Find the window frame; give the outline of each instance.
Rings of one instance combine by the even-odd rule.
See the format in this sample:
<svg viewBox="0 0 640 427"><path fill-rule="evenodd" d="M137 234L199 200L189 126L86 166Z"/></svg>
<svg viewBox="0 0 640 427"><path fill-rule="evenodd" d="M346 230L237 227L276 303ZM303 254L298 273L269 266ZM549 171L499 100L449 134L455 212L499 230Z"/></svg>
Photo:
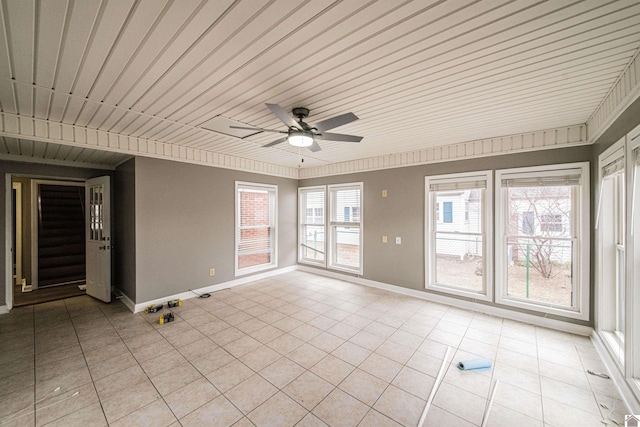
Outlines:
<svg viewBox="0 0 640 427"><path fill-rule="evenodd" d="M626 162L625 166L626 182L626 245L625 249L626 263L625 277L626 285L625 295L626 303L625 313L626 317L625 347L624 351L626 363L623 372L627 383L631 383L633 391L638 398L640 394L640 294L636 289L635 283L640 277L640 263L638 259L640 255L640 160L635 159L636 153L640 153L640 126L638 126L626 135Z"/></svg>
<svg viewBox="0 0 640 427"><path fill-rule="evenodd" d="M234 261L234 273L235 277L254 273L278 267L278 186L270 184L236 181L235 184L235 219L234 230L235 234ZM270 224L267 226L272 230L270 234L270 262L253 266L240 268L239 263L240 225L240 217L241 213L240 202L240 189L263 191L267 191L269 195Z"/></svg>
<svg viewBox="0 0 640 427"><path fill-rule="evenodd" d="M589 320L590 299L590 290L589 270L590 262L590 185L589 162L576 162L578 163L557 164L518 168L502 169L495 171L495 259L495 302L504 305L569 318L584 320ZM506 197L506 187L502 185L502 181L507 178L533 177L538 178L557 176L568 170L580 170L580 183L577 187L578 198L572 195L572 221L576 243L573 249L572 266L576 278L575 295L575 307L567 308L557 305L540 302L522 300L507 295L508 288L507 275L508 268L507 253L507 245L508 205Z"/></svg>
<svg viewBox="0 0 640 427"><path fill-rule="evenodd" d="M331 269L361 275L363 274L364 210L364 186L363 182L356 182L354 183L345 183L328 185L325 199L328 206L326 218L327 251L326 260L326 266ZM341 226L358 227L359 231L359 266L356 268L342 264L336 263L335 259L337 251L337 239L335 235L336 229ZM339 222L335 220L334 209L336 203L334 194L341 190L348 190L357 188L360 192L360 200L358 221L353 221L352 217L350 222ZM349 206L350 214L354 206Z"/></svg>
<svg viewBox="0 0 640 427"><path fill-rule="evenodd" d="M476 300L493 301L494 286L493 273L493 260L494 256L493 245L493 174L491 170L437 175L425 177L425 289L438 291L454 295L472 298ZM482 225L483 247L483 289L479 291L468 290L463 288L437 283L433 280L435 276L435 233L438 224L445 224L442 220L442 213L443 209L441 204L430 190L432 183L453 183L457 182L461 183L485 180L484 198L481 209L483 217Z"/></svg>
<svg viewBox="0 0 640 427"><path fill-rule="evenodd" d="M598 156L598 186L595 229L596 245L596 290L599 302L596 328L603 337L603 341L611 354L615 355L615 360L621 369L625 364L625 345L624 338L627 330L619 331L619 308L618 293L622 284L623 293L626 289L626 283L618 265L620 255L618 241L625 240L626 228L626 215L614 201L619 201L618 196L622 195L622 209L626 204L626 195L620 193L620 184L626 189L626 169L625 136ZM620 167L621 162L623 170L606 174L605 169L610 169L610 165L617 164L616 169ZM611 207L613 211L606 212L604 207ZM613 191L603 191L611 186ZM625 253L622 262L626 263L626 258ZM619 283L622 277L623 283ZM605 249L610 248L610 252ZM626 306L622 308L626 311Z"/></svg>
<svg viewBox="0 0 640 427"><path fill-rule="evenodd" d="M299 207L298 228L298 262L317 266L326 267L327 263L327 248L328 244L327 233L327 217L323 214L327 212L327 187L323 185L321 186L299 187L298 190L298 203ZM323 260L314 260L309 258L303 257L303 237L305 229L307 225L312 225L317 226L322 225L325 235L323 248L324 254ZM311 208L307 207L305 193L319 192L323 192L324 202L322 209L324 221L320 224L307 222L307 217L306 213L308 209L313 209L313 213L312 218L316 218L315 211L316 208Z"/></svg>

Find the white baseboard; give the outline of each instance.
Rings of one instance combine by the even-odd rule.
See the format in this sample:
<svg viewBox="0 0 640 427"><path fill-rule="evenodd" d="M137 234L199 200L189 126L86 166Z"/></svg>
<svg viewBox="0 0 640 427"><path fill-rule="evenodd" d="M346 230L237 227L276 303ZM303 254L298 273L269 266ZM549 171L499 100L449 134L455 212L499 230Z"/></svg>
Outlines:
<svg viewBox="0 0 640 427"><path fill-rule="evenodd" d="M0 315L4 314L8 314L10 311L7 305L3 305L1 306L0 307Z"/></svg>
<svg viewBox="0 0 640 427"><path fill-rule="evenodd" d="M123 296L123 301L127 307L135 313L142 311L150 305L159 304L163 304L170 300L178 299L185 300L199 296L196 294L211 293L230 288L266 278L297 270L298 266L294 265L289 267L282 268L262 273L236 279L226 282L172 295L140 303L135 304L129 299ZM131 306L126 302L125 298L131 302Z"/></svg>
<svg viewBox="0 0 640 427"><path fill-rule="evenodd" d="M590 336L593 330L591 327L524 313L503 308L492 305L481 304L470 301L424 291L415 290L362 278L347 275L331 271L298 265L298 270L352 282L358 284L405 295L469 310L522 322L584 336Z"/></svg>
<svg viewBox="0 0 640 427"><path fill-rule="evenodd" d="M606 367L609 375L614 382L629 411L628 414L640 414L640 403L637 398L640 394L640 390L636 384L632 385L628 382L620 371L616 362L605 346L602 338L598 332L594 330L591 336L591 340L595 348Z"/></svg>

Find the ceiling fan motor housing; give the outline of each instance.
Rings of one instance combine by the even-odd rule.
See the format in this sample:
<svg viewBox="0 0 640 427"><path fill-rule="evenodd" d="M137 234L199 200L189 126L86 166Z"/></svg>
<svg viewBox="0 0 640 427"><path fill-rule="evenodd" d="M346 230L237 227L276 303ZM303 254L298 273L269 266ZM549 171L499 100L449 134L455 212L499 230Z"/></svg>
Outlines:
<svg viewBox="0 0 640 427"><path fill-rule="evenodd" d="M292 114L300 120L302 120L308 117L309 115L309 109L302 107L296 107L292 109Z"/></svg>

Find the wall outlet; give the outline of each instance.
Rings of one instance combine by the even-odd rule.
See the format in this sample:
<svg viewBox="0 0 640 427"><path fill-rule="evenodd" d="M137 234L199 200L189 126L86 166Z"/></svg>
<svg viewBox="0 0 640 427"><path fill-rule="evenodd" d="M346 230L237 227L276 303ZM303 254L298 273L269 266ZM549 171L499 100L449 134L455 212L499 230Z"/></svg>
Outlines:
<svg viewBox="0 0 640 427"><path fill-rule="evenodd" d="M396 237L395 239L395 243L398 245L402 244L401 243L401 237Z"/></svg>
<svg viewBox="0 0 640 427"><path fill-rule="evenodd" d="M209 275L211 276L215 276L216 273L215 268L211 268L209 271Z"/></svg>
<svg viewBox="0 0 640 427"><path fill-rule="evenodd" d="M387 241L387 237L388 236L384 235L382 237L382 243L385 243L386 245Z"/></svg>

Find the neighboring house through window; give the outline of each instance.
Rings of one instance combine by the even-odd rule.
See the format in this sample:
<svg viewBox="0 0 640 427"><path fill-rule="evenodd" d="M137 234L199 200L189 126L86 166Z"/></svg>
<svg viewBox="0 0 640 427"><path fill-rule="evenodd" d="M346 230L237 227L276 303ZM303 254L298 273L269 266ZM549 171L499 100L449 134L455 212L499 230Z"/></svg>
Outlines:
<svg viewBox="0 0 640 427"><path fill-rule="evenodd" d="M588 319L589 301L589 171L587 162L574 164L543 166L496 171L496 302L500 303L584 320Z"/></svg>
<svg viewBox="0 0 640 427"><path fill-rule="evenodd" d="M426 214L426 288L479 299L491 300L492 290L492 244L491 231L492 217L491 200L492 188L490 171L430 176L425 178L426 202L425 210Z"/></svg>
<svg viewBox="0 0 640 427"><path fill-rule="evenodd" d="M329 207L328 229L329 233L329 248L328 267L335 269L362 274L362 201L363 183L349 183L349 184L328 185Z"/></svg>
<svg viewBox="0 0 640 427"><path fill-rule="evenodd" d="M271 185L240 182L236 182L236 219L235 274L240 275L259 271L277 266L277 235L276 231L277 217L277 186Z"/></svg>
<svg viewBox="0 0 640 427"><path fill-rule="evenodd" d="M326 190L325 186L319 186L317 187L311 187L299 188L298 192L299 204L299 241L298 260L301 262L325 266L326 264L326 239L324 209L325 209Z"/></svg>

